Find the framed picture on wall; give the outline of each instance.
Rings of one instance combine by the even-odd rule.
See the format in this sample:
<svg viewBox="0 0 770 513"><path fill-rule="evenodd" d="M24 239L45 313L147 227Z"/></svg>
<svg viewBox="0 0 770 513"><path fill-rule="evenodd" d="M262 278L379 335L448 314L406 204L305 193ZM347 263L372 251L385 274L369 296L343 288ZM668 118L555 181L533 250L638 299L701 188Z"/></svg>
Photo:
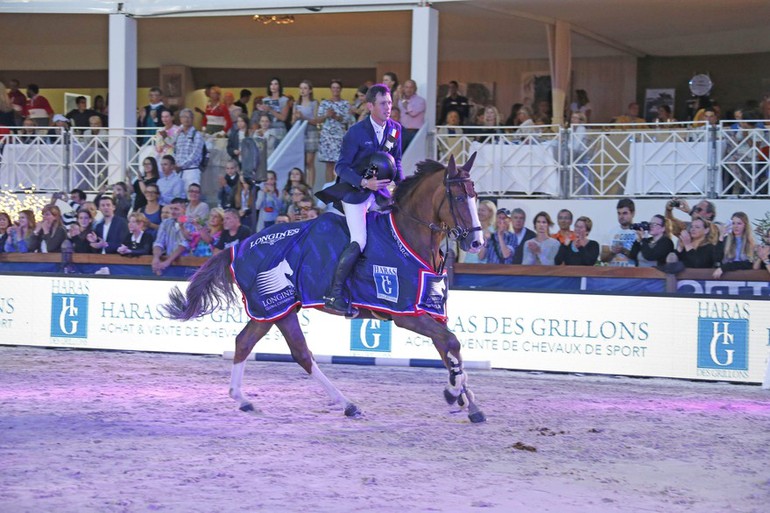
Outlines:
<svg viewBox="0 0 770 513"><path fill-rule="evenodd" d="M664 89L646 89L645 98L645 113L644 117L647 122L654 122L658 115L658 108L662 105L666 105L670 107L672 112L674 111L675 97L675 88L666 88Z"/></svg>

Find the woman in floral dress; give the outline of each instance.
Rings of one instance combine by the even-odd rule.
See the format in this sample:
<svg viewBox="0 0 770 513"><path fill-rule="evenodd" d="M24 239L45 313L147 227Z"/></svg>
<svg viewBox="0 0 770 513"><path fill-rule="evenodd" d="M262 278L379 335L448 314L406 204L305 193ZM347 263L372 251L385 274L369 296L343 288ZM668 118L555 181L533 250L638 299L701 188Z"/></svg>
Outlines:
<svg viewBox="0 0 770 513"><path fill-rule="evenodd" d="M323 124L321 129L319 147L319 159L326 164L325 178L328 183L335 179L334 167L339 157L343 136L347 130L350 119L350 106L348 101L341 98L342 84L339 80L333 80L330 85L331 99L323 99L318 109L318 118Z"/></svg>

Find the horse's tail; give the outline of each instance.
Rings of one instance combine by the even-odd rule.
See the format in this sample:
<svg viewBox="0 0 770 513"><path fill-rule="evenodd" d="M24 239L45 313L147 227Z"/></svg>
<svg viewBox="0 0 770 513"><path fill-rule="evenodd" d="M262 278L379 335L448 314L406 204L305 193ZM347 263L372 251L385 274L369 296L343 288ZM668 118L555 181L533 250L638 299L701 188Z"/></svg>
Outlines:
<svg viewBox="0 0 770 513"><path fill-rule="evenodd" d="M162 307L167 317L176 320L188 320L209 314L218 309L227 307L236 302L237 298L233 286L233 280L229 269L231 261L231 250L227 249L210 258L190 279L189 285L185 294L176 286L170 291L168 303Z"/></svg>

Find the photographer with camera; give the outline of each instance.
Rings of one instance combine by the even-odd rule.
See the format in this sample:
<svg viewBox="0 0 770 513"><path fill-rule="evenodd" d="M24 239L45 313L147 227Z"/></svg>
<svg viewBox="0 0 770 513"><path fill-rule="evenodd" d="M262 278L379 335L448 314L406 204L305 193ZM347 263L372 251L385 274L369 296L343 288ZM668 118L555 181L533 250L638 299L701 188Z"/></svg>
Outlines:
<svg viewBox="0 0 770 513"><path fill-rule="evenodd" d="M710 227L707 237L708 242L712 244L716 244L720 237L719 223L715 223L716 207L712 202L704 199L697 203L695 207L691 208L685 198L674 197L666 203L665 216L672 237L679 237L681 233L687 231L692 221L697 218L703 219L708 222ZM691 219L687 222L675 218L673 214L675 208L689 215Z"/></svg>
<svg viewBox="0 0 770 513"><path fill-rule="evenodd" d="M654 215L649 222L643 222L630 226L636 232L636 238L631 249L630 258L636 260L639 267L652 267L660 265L665 265L667 256L674 251L674 244L668 235L664 216L660 215ZM648 236L644 237L645 232Z"/></svg>
<svg viewBox="0 0 770 513"><path fill-rule="evenodd" d="M603 246L601 261L607 263L611 266L624 267L633 267L637 265L636 260L631 257L631 250L634 243L637 239L637 232L632 228L635 211L635 203L629 198L622 198L618 202L616 207L619 226L611 235L609 246Z"/></svg>

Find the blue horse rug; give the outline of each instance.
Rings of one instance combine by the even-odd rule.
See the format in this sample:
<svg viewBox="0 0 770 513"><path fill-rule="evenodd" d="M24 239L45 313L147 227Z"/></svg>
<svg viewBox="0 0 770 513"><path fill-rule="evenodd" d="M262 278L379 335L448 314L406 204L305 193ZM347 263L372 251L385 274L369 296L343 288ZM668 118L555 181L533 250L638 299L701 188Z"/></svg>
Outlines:
<svg viewBox="0 0 770 513"><path fill-rule="evenodd" d="M277 224L247 238L231 248L232 256L231 271L242 294L247 313L253 320L267 322L280 319L298 306L320 308L324 303L323 297L331 283L338 259L349 240L349 234L344 217L328 212L314 220L304 222ZM438 274L408 246L397 230L392 215L370 212L367 216L367 246L347 282L353 303L356 307L392 315L430 315L445 323L447 291L446 272Z"/></svg>

